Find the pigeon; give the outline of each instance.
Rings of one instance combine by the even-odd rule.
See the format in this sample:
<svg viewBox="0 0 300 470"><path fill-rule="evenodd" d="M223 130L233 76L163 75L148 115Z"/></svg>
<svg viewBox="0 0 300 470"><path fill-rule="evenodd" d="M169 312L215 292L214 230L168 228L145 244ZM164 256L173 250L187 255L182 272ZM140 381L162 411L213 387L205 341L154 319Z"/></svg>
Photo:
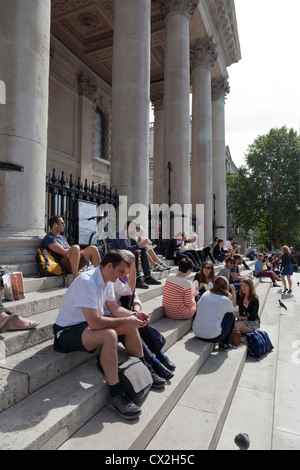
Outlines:
<svg viewBox="0 0 300 470"><path fill-rule="evenodd" d="M240 434L236 435L234 440L235 444L239 447L240 450L248 450L248 449L250 445L250 441L249 436L245 433L238 433Z"/></svg>
<svg viewBox="0 0 300 470"><path fill-rule="evenodd" d="M279 298L278 300L280 307L283 307L286 311L287 309L286 305L282 302L281 301Z"/></svg>

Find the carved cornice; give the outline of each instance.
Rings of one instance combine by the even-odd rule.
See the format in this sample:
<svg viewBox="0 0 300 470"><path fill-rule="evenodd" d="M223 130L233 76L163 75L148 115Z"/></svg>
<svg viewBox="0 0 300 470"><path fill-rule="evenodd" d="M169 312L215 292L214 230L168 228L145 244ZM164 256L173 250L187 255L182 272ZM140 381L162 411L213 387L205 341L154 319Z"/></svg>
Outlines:
<svg viewBox="0 0 300 470"><path fill-rule="evenodd" d="M226 65L228 66L239 61L241 57L240 56L240 48L237 28L236 23L236 18L234 13L232 9L231 3L227 0L216 0L207 3L211 14L212 18L216 28L220 36L220 41L223 47L224 51L226 55Z"/></svg>
<svg viewBox="0 0 300 470"><path fill-rule="evenodd" d="M218 57L218 49L216 44L212 38L208 38L203 40L197 40L191 47L190 55L191 63L191 70L198 67L203 66L212 68L214 65Z"/></svg>
<svg viewBox="0 0 300 470"><path fill-rule="evenodd" d="M78 75L78 92L79 96L84 96L93 102L95 102L97 90L97 86L91 79L87 77L84 73L80 72Z"/></svg>
<svg viewBox="0 0 300 470"><path fill-rule="evenodd" d="M212 80L212 99L213 101L223 99L227 96L226 95L230 93L230 88L229 83L227 78L221 77L222 78L217 78Z"/></svg>
<svg viewBox="0 0 300 470"><path fill-rule="evenodd" d="M165 17L170 14L180 14L185 16L190 20L199 4L200 0L160 0L161 10L162 13L164 17Z"/></svg>

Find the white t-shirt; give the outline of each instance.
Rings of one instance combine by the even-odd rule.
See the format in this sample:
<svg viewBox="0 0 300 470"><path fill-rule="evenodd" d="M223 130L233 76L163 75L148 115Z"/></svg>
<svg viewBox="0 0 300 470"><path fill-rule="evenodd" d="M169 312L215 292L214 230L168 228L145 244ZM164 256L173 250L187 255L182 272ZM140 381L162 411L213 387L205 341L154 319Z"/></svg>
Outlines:
<svg viewBox="0 0 300 470"><path fill-rule="evenodd" d="M217 337L221 334L222 330L221 324L224 316L227 312L234 312L234 307L232 301L225 296L215 294L207 291L201 297L197 304L197 310L194 322L193 323L193 331L196 337L207 339L212 339Z"/></svg>
<svg viewBox="0 0 300 470"><path fill-rule="evenodd" d="M229 240L227 240L224 245L224 250L229 250L233 248L232 245L231 241Z"/></svg>
<svg viewBox="0 0 300 470"><path fill-rule="evenodd" d="M120 300L122 296L128 296L132 295L132 291L131 288L127 282L123 283L120 279L117 279L113 284L115 299L116 303L117 302L120 306L121 304ZM142 307L142 304L138 296L135 291L133 300L133 304L140 304ZM108 308L105 304L104 309L104 315L106 316L110 316L110 313Z"/></svg>
<svg viewBox="0 0 300 470"><path fill-rule="evenodd" d="M82 307L97 310L100 316L104 314L104 305L106 301L114 301L115 299L113 284L112 282L104 282L99 266L96 269L85 272L74 280L68 289L64 297L56 320L56 324L63 327L77 324L86 321L86 319L82 311Z"/></svg>

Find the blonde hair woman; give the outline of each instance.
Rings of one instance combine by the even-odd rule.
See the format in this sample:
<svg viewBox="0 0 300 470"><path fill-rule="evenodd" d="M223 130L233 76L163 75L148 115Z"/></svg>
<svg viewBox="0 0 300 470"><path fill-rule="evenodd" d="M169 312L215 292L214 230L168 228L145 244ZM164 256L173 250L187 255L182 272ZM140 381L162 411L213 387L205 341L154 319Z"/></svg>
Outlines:
<svg viewBox="0 0 300 470"><path fill-rule="evenodd" d="M293 269L294 259L288 246L284 245L281 250L282 250L281 266L282 266L281 278L283 283L283 294L288 293L288 294L292 293L292 281L291 277L293 274ZM287 278L289 288L287 288L286 283L286 279L284 278Z"/></svg>

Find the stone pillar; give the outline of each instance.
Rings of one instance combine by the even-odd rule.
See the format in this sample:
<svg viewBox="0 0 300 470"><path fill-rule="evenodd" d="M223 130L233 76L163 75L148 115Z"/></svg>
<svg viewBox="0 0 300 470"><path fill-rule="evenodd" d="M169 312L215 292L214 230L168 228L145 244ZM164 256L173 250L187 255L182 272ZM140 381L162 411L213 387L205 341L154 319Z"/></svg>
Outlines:
<svg viewBox="0 0 300 470"><path fill-rule="evenodd" d="M45 216L45 188L47 144L48 107L50 35L51 0L0 0L0 29L1 33L0 54L0 78L6 83L6 104L0 106L0 143L1 155L0 160L24 166L24 173L6 172L0 171L0 258L2 267L9 265L20 269L24 272L31 272L35 264L35 249L40 243L40 237L44 236Z"/></svg>
<svg viewBox="0 0 300 470"><path fill-rule="evenodd" d="M227 219L226 190L226 160L225 153L226 149L225 136L225 96L230 90L227 78L221 78L212 80L212 137L213 169L213 192L215 200L215 209L214 220L215 224L214 231L214 235L225 240L227 237Z"/></svg>
<svg viewBox="0 0 300 470"><path fill-rule="evenodd" d="M189 38L189 26L190 20L199 2L198 0L161 0L162 11L165 16L166 34L164 78L164 162L170 161L172 166L171 193L171 204L190 204L190 131L189 106L190 72L189 53L190 49ZM164 180L166 186L168 171L164 164Z"/></svg>
<svg viewBox="0 0 300 470"><path fill-rule="evenodd" d="M115 0L114 31L113 70L112 95L112 127L111 170L111 185L113 189L117 188L119 195L128 196L128 206L138 203L148 206L149 192L149 117L150 95L150 37L151 15L151 0Z"/></svg>
<svg viewBox="0 0 300 470"><path fill-rule="evenodd" d="M167 193L168 189L164 183L163 177L165 168L168 164L164 161L163 148L163 92L158 92L151 95L151 100L153 104L154 110L154 132L153 155L153 204L161 204L161 202L167 200Z"/></svg>
<svg viewBox="0 0 300 470"><path fill-rule="evenodd" d="M79 127L81 135L80 136L79 141L81 145L80 152L80 168L81 182L87 180L89 184L92 180L93 170L93 161L92 157L93 153L93 129L94 125L95 103L97 89L97 85L94 83L86 76L81 72L78 77L79 108Z"/></svg>
<svg viewBox="0 0 300 470"><path fill-rule="evenodd" d="M193 210L197 204L204 204L204 244L210 243L212 239L213 209L212 174L212 114L211 81L211 70L217 59L218 54L216 45L211 38L204 40L198 40L191 48L192 88L193 88L192 103L192 135L191 194Z"/></svg>

